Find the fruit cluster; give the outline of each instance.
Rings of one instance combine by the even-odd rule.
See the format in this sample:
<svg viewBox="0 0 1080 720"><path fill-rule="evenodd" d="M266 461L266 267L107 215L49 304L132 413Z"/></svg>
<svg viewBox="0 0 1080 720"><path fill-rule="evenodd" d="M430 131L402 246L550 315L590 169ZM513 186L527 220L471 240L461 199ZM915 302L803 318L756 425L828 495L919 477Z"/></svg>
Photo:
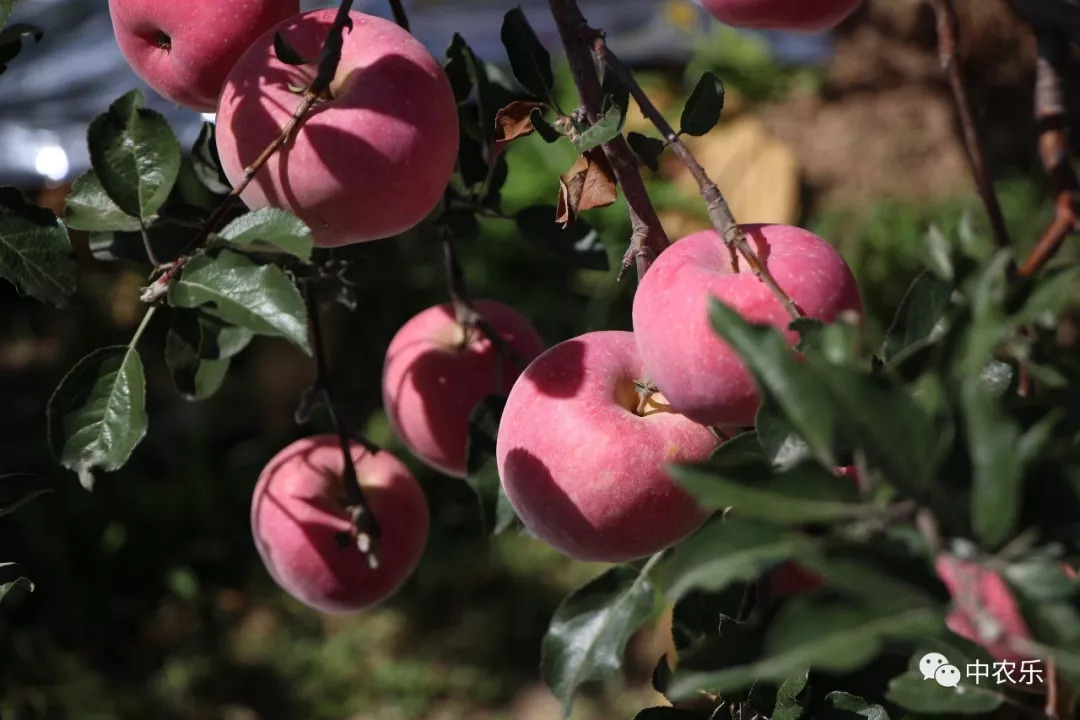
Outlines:
<svg viewBox="0 0 1080 720"><path fill-rule="evenodd" d="M420 461L449 476L465 477L469 416L479 403L495 393L507 397L494 453L503 489L523 524L538 538L579 561L623 562L647 556L676 544L700 527L707 515L666 473L669 463L702 461L730 434L753 423L760 402L755 382L737 354L709 328L707 302L715 296L749 321L779 328L793 347L798 340L787 309L714 231L681 238L659 257L640 283L633 307L633 331L600 331L567 340L548 349L526 317L494 299L475 302L485 330L462 326L451 304L426 309L401 327L387 349L382 381L383 403L397 437ZM437 206L454 172L459 142L458 110L448 77L438 61L407 31L386 20L353 11L336 73L325 96L288 143L265 163L240 196L250 208L284 207L310 226L316 245L330 247L389 237L414 227ZM216 113L217 147L228 180L237 185L290 120L300 91L309 86L335 13L331 9L300 14L297 0L234 0L228 3L109 0L117 41L136 73L165 97L196 110ZM371 566L349 541L353 520L347 513L344 458L335 436L316 436L297 441L281 451L263 470L254 494L250 519L257 549L273 579L299 600L323 612L351 612L386 600L415 569L427 542L429 519L425 496L409 469L391 453L352 448L355 473L382 531L380 561ZM741 228L760 260L804 316L825 322L862 313L859 290L845 261L826 241L803 229L782 225L748 225ZM728 25L813 32L834 26L855 10L860 0L702 0L705 8ZM959 559L942 556L937 570L958 603L949 625L961 635L976 638L968 591L990 599L989 614L1015 635L1028 635L1011 598L997 575L977 575ZM770 585L778 598L814 587L823 579L790 564L777 569ZM297 58L282 58L281 39ZM1009 648L991 647L998 656L1010 656Z"/></svg>

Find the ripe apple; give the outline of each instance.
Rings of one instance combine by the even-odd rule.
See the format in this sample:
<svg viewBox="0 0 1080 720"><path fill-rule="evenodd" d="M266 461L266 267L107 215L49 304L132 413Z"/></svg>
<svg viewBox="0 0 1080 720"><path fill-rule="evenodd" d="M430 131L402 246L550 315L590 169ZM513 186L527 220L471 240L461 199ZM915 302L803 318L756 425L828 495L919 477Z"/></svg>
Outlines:
<svg viewBox="0 0 1080 720"><path fill-rule="evenodd" d="M117 42L123 55L136 74L156 91L171 101L201 112L213 112L227 75L240 56L254 40L276 24L299 12L299 0L231 0L225 3L202 0L109 0L109 9Z"/></svg>
<svg viewBox="0 0 1080 720"><path fill-rule="evenodd" d="M427 503L419 484L401 461L385 450L372 454L357 444L350 449L359 481L380 530L378 567L373 570L354 542L346 539L352 523L346 511L343 456L337 436L321 435L295 441L272 458L261 473L252 499L251 524L256 547L269 574L281 587L298 600L322 612L338 614L360 610L386 600L416 568L428 539L429 519Z"/></svg>
<svg viewBox="0 0 1080 720"><path fill-rule="evenodd" d="M772 598L779 600L799 594L816 590L824 586L825 582L823 576L808 570L794 561L786 561L774 569L769 576L769 588Z"/></svg>
<svg viewBox="0 0 1080 720"><path fill-rule="evenodd" d="M749 322L770 324L782 330L790 343L795 345L799 334L786 329L791 319L784 307L740 257L739 272L733 272L731 256L721 237L713 231L703 231L679 240L661 254L640 283L633 305L633 329L647 375L677 411L705 425L752 425L759 401L755 382L737 354L716 335L708 316L709 297L714 296L734 309ZM807 316L829 322L844 310L861 313L862 304L855 280L840 254L822 239L804 229L783 225L743 225L747 239L776 280Z"/></svg>
<svg viewBox="0 0 1080 720"><path fill-rule="evenodd" d="M384 365L382 387L384 405L396 434L414 455L430 466L448 475L464 478L466 474L466 446L471 412L484 398L497 393L507 394L524 368L511 358L502 357L490 340L475 331L466 343L465 330L458 324L451 304L443 304L423 310L398 330L388 347ZM528 320L511 307L493 300L477 300L474 307L506 343L518 353L526 365L544 350L545 345Z"/></svg>
<svg viewBox="0 0 1080 720"><path fill-rule="evenodd" d="M702 5L718 20L730 26L760 29L772 29L802 32L820 32L835 26L851 14L861 4L862 0L702 0Z"/></svg>
<svg viewBox="0 0 1080 720"><path fill-rule="evenodd" d="M975 563L947 554L941 554L936 558L935 567L938 575L948 590L954 604L946 619L946 624L952 632L982 646L998 660L1018 662L1029 659L1009 646L1008 638L1030 639L1031 635L1012 592L1000 574Z"/></svg>
<svg viewBox="0 0 1080 720"><path fill-rule="evenodd" d="M316 245L328 247L388 237L411 229L436 207L450 179L456 162L459 137L457 107L450 83L439 62L411 34L387 20L352 11L353 29L345 31L341 62L329 89L333 99L320 103L286 145L266 163L240 197L250 208L279 207L292 211L311 227ZM299 14L266 32L247 50L230 72L221 94L217 118L217 147L226 175L235 186L244 176L244 171L280 133L301 100L295 89L309 86L317 70L314 64L295 66L278 61L273 46L276 31L304 58L317 58L337 11L330 9Z"/></svg>
<svg viewBox="0 0 1080 720"><path fill-rule="evenodd" d="M711 430L671 410L663 396L656 394L643 404L635 383L645 377L631 332L603 331L586 334L554 346L532 362L512 388L498 431L496 458L502 485L516 513L533 534L570 557L585 561L623 562L655 553L680 541L698 528L707 516L690 495L674 483L664 468L669 464L705 460L720 442Z"/></svg>

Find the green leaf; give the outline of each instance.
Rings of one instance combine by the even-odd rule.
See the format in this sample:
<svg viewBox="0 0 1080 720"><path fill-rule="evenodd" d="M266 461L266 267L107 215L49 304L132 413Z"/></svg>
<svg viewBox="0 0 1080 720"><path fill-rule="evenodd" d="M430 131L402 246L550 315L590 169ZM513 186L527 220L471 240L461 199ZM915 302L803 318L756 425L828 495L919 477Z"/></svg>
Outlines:
<svg viewBox="0 0 1080 720"><path fill-rule="evenodd" d="M444 70L450 81L455 98L458 103L464 102L470 94L473 87L473 83L465 54L468 45L460 34L455 33L445 53L446 60L444 64Z"/></svg>
<svg viewBox="0 0 1080 720"><path fill-rule="evenodd" d="M514 524L516 515L506 499L502 489L495 461L496 442L499 424L506 401L504 396L496 394L485 398L471 411L466 449L466 481L476 494L480 508L483 527L491 530L492 535L502 533Z"/></svg>
<svg viewBox="0 0 1080 720"><path fill-rule="evenodd" d="M811 458L806 442L794 432L771 395L766 393L762 396L761 403L755 418L755 424L757 439L772 467L779 472L784 472Z"/></svg>
<svg viewBox="0 0 1080 720"><path fill-rule="evenodd" d="M935 329L941 321L949 307L952 290L951 284L928 272L924 272L915 279L905 295L885 338L881 351L882 358L888 362L912 348L921 347L933 340Z"/></svg>
<svg viewBox="0 0 1080 720"><path fill-rule="evenodd" d="M737 353L753 374L759 385L772 396L776 404L785 415L793 430L804 439L814 456L827 465L836 465L832 446L835 439L835 420L831 411L832 402L825 390L806 367L793 355L786 341L772 327L750 325L735 311L713 297L710 304L710 316L714 329Z"/></svg>
<svg viewBox="0 0 1080 720"><path fill-rule="evenodd" d="M543 111L538 107L534 107L530 112L530 121L533 127L540 136L548 143L553 143L565 137L562 133L553 126L544 118Z"/></svg>
<svg viewBox="0 0 1080 720"><path fill-rule="evenodd" d="M990 712L998 708L1004 700L1003 695L985 687L962 681L960 686L954 688L944 687L932 679L926 680L918 670L909 670L890 681L886 696L889 701L913 712L929 714L943 714L976 715Z"/></svg>
<svg viewBox="0 0 1080 720"><path fill-rule="evenodd" d="M544 97L549 95L554 86L554 81L549 53L540 41L520 6L512 9L505 14L501 30L501 40L506 50L513 74L525 89L539 97Z"/></svg>
<svg viewBox="0 0 1080 720"><path fill-rule="evenodd" d="M857 489L847 478L839 478L815 463L803 463L784 473L775 474L752 434L745 434L723 444L708 461L697 465L674 465L668 470L678 483L694 496L702 507L713 509L733 507L740 517L760 519L771 523L795 525L799 524L840 522L876 513L875 507L861 503Z"/></svg>
<svg viewBox="0 0 1080 720"><path fill-rule="evenodd" d="M620 134L626 117L624 111L616 105L612 104L595 123L584 130L577 137L573 139L573 143L579 154L583 154L612 140Z"/></svg>
<svg viewBox="0 0 1080 720"><path fill-rule="evenodd" d="M562 702L565 714L569 715L575 689L588 680L601 678L621 667L625 647L630 638L652 614L654 607L654 590L646 572L627 566L616 566L572 593L558 607L542 643L541 656L541 674L554 695Z"/></svg>
<svg viewBox="0 0 1080 720"><path fill-rule="evenodd" d="M852 714L874 720L890 720L888 714L882 706L870 703L860 697L841 691L832 691L826 697L826 701L835 710L841 712L835 713L827 712L816 717L821 718L849 718ZM775 716L772 720L776 720Z"/></svg>
<svg viewBox="0 0 1080 720"><path fill-rule="evenodd" d="M681 132L693 136L700 136L709 132L719 121L722 110L724 106L725 90L722 82L713 72L707 72L702 75L690 96L684 108L681 118Z"/></svg>
<svg viewBox="0 0 1080 720"><path fill-rule="evenodd" d="M7 65L21 53L23 38L32 37L35 42L39 42L44 34L40 28L24 23L17 23L0 30L0 74L7 70Z"/></svg>
<svg viewBox="0 0 1080 720"><path fill-rule="evenodd" d="M12 590L21 585L31 592L34 590L34 585L29 579L22 575L23 571L21 565L9 562L7 563L0 563L0 603Z"/></svg>
<svg viewBox="0 0 1080 720"><path fill-rule="evenodd" d="M42 477L28 473L17 473L0 476L0 518L14 512L27 503L41 495L52 492L49 482Z"/></svg>
<svg viewBox="0 0 1080 720"><path fill-rule="evenodd" d="M298 66L315 64L317 60L305 58L299 54L283 36L280 32L275 32L274 37L273 46L276 58L283 63L294 66Z"/></svg>
<svg viewBox="0 0 1080 720"><path fill-rule="evenodd" d="M931 271L939 278L946 281L952 281L955 275L951 254L951 249L940 229L935 225L931 225L925 236L926 253L924 257Z"/></svg>
<svg viewBox="0 0 1080 720"><path fill-rule="evenodd" d="M216 144L216 127L214 123L204 122L190 153L191 167L197 179L212 193L216 195L226 195L233 190L222 167Z"/></svg>
<svg viewBox="0 0 1080 720"><path fill-rule="evenodd" d="M145 220L151 217L167 199L179 173L181 161L180 145L163 115L146 107L140 90L133 90L115 101L106 113L99 115L91 122L88 132L90 159L102 186L118 207L128 214Z"/></svg>
<svg viewBox="0 0 1080 720"><path fill-rule="evenodd" d="M973 482L972 503L972 521L975 532L985 546L992 548L999 546L1011 537L1016 528L1021 503L1022 479L1022 460L1017 451L1021 434L1019 426L1006 413L1000 402L984 385L980 378L969 378L962 383L961 391L967 440L972 463Z"/></svg>
<svg viewBox="0 0 1080 720"><path fill-rule="evenodd" d="M145 381L142 364L137 350L131 346L117 346L99 349L82 359L64 378L48 403L49 442L54 455L63 466L78 473L83 484L89 488L93 482L92 470L115 471L123 466L146 432L147 420L145 409Z"/></svg>
<svg viewBox="0 0 1080 720"><path fill-rule="evenodd" d="M667 146L665 141L636 132L629 132L627 136L627 142L642 164L654 172L659 172L659 158Z"/></svg>
<svg viewBox="0 0 1080 720"><path fill-rule="evenodd" d="M139 218L129 215L115 204L106 192L92 168L75 179L66 200L64 223L70 228L95 232L102 231L116 231L139 232L141 224Z"/></svg>
<svg viewBox="0 0 1080 720"><path fill-rule="evenodd" d="M14 6L19 0L0 0L0 27L4 26L9 18Z"/></svg>
<svg viewBox="0 0 1080 720"><path fill-rule="evenodd" d="M1011 319L1014 324L1021 325L1043 321L1046 326L1053 327L1058 316L1070 307L1075 307L1080 299L1077 281L1080 276L1080 267L1073 266L1065 269L1049 272L1039 280L1021 308Z"/></svg>
<svg viewBox="0 0 1080 720"><path fill-rule="evenodd" d="M247 329L223 323L220 319L201 311L180 310L174 308L171 313L170 329L166 338L165 359L177 389L187 400L200 401L212 396L221 386L230 364L230 358L239 353L252 339L253 333Z"/></svg>
<svg viewBox="0 0 1080 720"><path fill-rule="evenodd" d="M285 337L309 354L306 311L304 301L296 287L281 269L273 265L260 265L244 255L228 250L222 250L218 255L202 254L188 262L170 288L167 301L173 306L190 309L202 307L225 322L243 327L257 334Z"/></svg>
<svg viewBox="0 0 1080 720"><path fill-rule="evenodd" d="M70 295L75 291L78 280L78 266L74 259L67 230L50 210L31 204L19 189L5 186L0 188L0 276L12 282L20 292L57 307L66 307Z"/></svg>
<svg viewBox="0 0 1080 720"><path fill-rule="evenodd" d="M216 235L232 245L268 245L293 255L306 262L310 261L314 245L310 229L302 220L285 210L277 208L262 208L236 218Z"/></svg>
<svg viewBox="0 0 1080 720"><path fill-rule="evenodd" d="M93 258L104 261L130 260L145 263L150 262L141 232L91 232L88 244ZM174 261L189 248L193 235L190 229L166 223L156 223L146 230L157 260L164 263Z"/></svg>
<svg viewBox="0 0 1080 720"><path fill-rule="evenodd" d="M520 232L530 243L549 254L569 261L575 267L588 270L606 271L610 269L609 257L598 232L579 217L565 230L555 219L557 210L552 206L540 205L525 208L514 217Z"/></svg>
<svg viewBox="0 0 1080 720"><path fill-rule="evenodd" d="M725 518L715 518L668 553L658 566L658 580L670 600L677 600L693 589L719 591L736 582L753 580L769 568L808 549L809 540L804 536L777 526L746 519L737 514Z"/></svg>
<svg viewBox="0 0 1080 720"><path fill-rule="evenodd" d="M770 716L771 720L798 720L803 714L805 709L797 700L798 695L806 688L809 678L809 669L805 669L782 681L777 691L775 706Z"/></svg>

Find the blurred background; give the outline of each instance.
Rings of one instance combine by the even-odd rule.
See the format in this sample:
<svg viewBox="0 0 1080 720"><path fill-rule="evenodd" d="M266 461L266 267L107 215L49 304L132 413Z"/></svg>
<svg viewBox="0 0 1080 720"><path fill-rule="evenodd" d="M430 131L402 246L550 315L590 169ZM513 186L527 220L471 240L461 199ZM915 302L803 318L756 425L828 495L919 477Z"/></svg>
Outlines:
<svg viewBox="0 0 1080 720"><path fill-rule="evenodd" d="M413 465L430 499L434 529L423 564L398 596L377 610L346 618L320 617L275 587L258 560L247 525L250 495L261 466L286 443L327 426L296 427L292 412L313 371L306 357L283 341L258 339L236 360L221 392L205 403L186 403L174 390L161 354L166 326L154 323L143 343L151 430L122 472L100 478L92 494L53 462L45 442L45 402L79 357L102 345L127 343L140 316L145 267L92 261L83 235L73 236L84 270L73 306L60 312L19 297L11 285L0 281L0 472L35 472L49 478L55 491L0 521L0 561L19 561L36 584L35 593L15 592L0 607L0 718L153 718L181 720L559 718L559 706L538 681L540 639L561 596L604 568L567 561L535 541L513 534L490 541L481 535L475 500L466 485ZM738 33L713 22L689 0L582 0L583 11L637 69L650 94L673 120L701 71L713 70L728 86L725 119L715 131L690 143L742 221L802 223L838 245L860 280L867 308L866 347L874 348L906 286L921 267L922 238L931 223L953 231L967 214L982 224L937 58L932 14L920 0L872 0L828 36ZM67 182L86 167L85 126L114 99L139 83L115 49L105 0L21 0L11 17L46 29L0 77L0 182L19 185L41 203L61 211ZM964 65L1010 229L1021 246L1032 243L1052 215L1035 155L1031 120L1034 40L1000 0L956 0L963 28ZM423 308L445 300L440 246L425 230L350 250L361 302L355 315L336 309L329 320L331 373L351 398L351 414L374 440L404 457L379 407L379 380L385 346L398 327ZM511 222L491 220L476 242L459 247L473 295L500 299L524 311L550 345L594 328L628 328L633 280L615 283L615 272L572 271L519 239ZM459 30L486 61L505 62L498 29L509 2L416 0L407 3L415 33L438 55ZM654 701L648 676L669 641L659 622L633 640L624 676L591 686L575 706L574 719L627 718ZM555 201L559 175L573 163L573 149L531 137L511 146L505 210ZM657 175L644 171L672 238L708 225L694 183L667 154ZM616 268L630 231L622 203L590 214ZM187 145L203 120L146 92L151 104L165 112ZM562 68L562 52L541 0L522 3ZM573 86L563 67L556 79L566 107L573 106ZM356 8L386 15L385 2L373 0ZM638 115L628 129L647 130Z"/></svg>

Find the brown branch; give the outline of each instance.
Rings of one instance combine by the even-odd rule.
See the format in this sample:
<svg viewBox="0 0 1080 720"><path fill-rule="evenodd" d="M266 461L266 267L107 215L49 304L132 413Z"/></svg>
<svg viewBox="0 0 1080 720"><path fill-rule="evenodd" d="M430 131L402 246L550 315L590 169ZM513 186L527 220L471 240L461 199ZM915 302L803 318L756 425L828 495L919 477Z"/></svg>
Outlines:
<svg viewBox="0 0 1080 720"><path fill-rule="evenodd" d="M400 27L409 32L410 27L407 14L402 4L401 0L389 0L389 3L394 20Z"/></svg>
<svg viewBox="0 0 1080 720"><path fill-rule="evenodd" d="M160 301L183 266L191 259L191 255L203 246L214 231L219 228L239 199L241 194L273 155L287 143L318 102L325 98L340 61L345 27L352 27L349 15L354 0L342 0L323 46L318 63L315 78L305 91L302 99L280 133L244 171L244 177L219 204L181 255L174 261L158 268L164 271L149 287L145 288L141 296L143 302L151 303Z"/></svg>
<svg viewBox="0 0 1080 720"><path fill-rule="evenodd" d="M1080 227L1080 181L1071 163L1071 149L1067 134L1066 110L1063 85L1063 78L1069 62L1069 44L1063 36L1049 31L1037 30L1038 48L1035 95L1035 116L1039 132L1038 144L1040 157L1055 197L1055 219L1019 268L1019 275L1023 277L1034 275L1053 257L1063 244L1067 236Z"/></svg>
<svg viewBox="0 0 1080 720"><path fill-rule="evenodd" d="M802 317L803 313L792 299L780 286L764 264L760 261L734 217L720 190L682 141L679 135L648 97L629 69L608 46L602 32L595 30L587 29L592 39L593 52L620 80L628 89L647 119L656 126L676 155L690 171L707 206L709 217L715 229L732 250L732 268L738 272L736 252L743 257L752 272L765 284L793 318Z"/></svg>
<svg viewBox="0 0 1080 720"><path fill-rule="evenodd" d="M602 146L603 150L613 170L627 202L632 229L631 241L623 260L620 279L631 264L636 265L639 280L655 259L670 243L649 197L639 171L637 158L622 134ZM595 123L599 117L604 98L595 60L589 45L590 29L575 0L549 0L549 4L565 49L586 116L590 123Z"/></svg>
<svg viewBox="0 0 1080 720"><path fill-rule="evenodd" d="M948 79L961 128L967 155L978 193L984 203L991 227L995 243L1000 248L1009 248L1011 244L999 202L987 169L983 147L976 125L958 56L959 34L959 22L952 0L930 0L937 19L938 48L940 63Z"/></svg>
<svg viewBox="0 0 1080 720"><path fill-rule="evenodd" d="M351 438L337 409L327 364L317 288L318 277L306 279L304 284L313 357L316 370L316 376L313 387L321 395L336 431L343 455L345 506L351 520L352 531L350 535L356 546L367 558L372 569L378 568L380 528L361 487L351 452ZM379 452L379 447L362 436L359 441L369 453Z"/></svg>

